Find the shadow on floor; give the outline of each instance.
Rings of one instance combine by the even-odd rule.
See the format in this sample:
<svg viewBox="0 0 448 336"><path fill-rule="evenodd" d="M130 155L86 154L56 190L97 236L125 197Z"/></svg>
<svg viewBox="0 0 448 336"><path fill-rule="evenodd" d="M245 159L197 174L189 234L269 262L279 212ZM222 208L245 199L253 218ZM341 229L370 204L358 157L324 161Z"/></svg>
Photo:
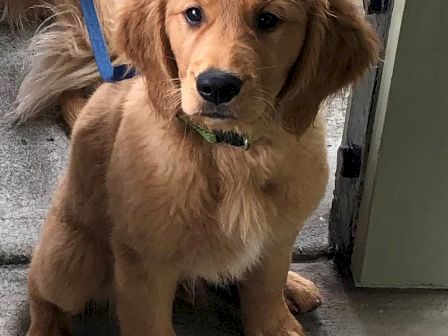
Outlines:
<svg viewBox="0 0 448 336"><path fill-rule="evenodd" d="M210 299L207 305L202 304L192 305L178 299L175 304L173 320L177 336L208 336L212 335L221 336L230 336L243 335L239 311L233 303L231 298L226 299L220 295L214 294ZM113 312L106 307L102 308L77 317L74 322L74 334L77 336L119 336L117 321Z"/></svg>
<svg viewBox="0 0 448 336"><path fill-rule="evenodd" d="M209 291L208 303L204 302L194 305L179 299L175 303L173 320L177 336L244 336L241 320L241 317L236 296L228 291L214 289ZM113 311L108 305L96 305L95 307L91 306L87 308L85 313L74 318L73 323L73 331L75 336L119 336L119 331L118 324ZM25 335L29 324L28 306L25 309L21 310L17 320L18 324L16 331L18 336ZM303 322L306 329L310 327L315 330L319 328L319 322L317 316L312 313L300 317L299 319Z"/></svg>

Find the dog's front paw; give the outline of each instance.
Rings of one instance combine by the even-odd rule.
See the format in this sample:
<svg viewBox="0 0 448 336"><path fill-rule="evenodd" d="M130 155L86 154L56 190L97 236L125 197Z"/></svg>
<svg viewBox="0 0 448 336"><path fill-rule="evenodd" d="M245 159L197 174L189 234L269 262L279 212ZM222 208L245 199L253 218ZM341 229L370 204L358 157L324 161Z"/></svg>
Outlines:
<svg viewBox="0 0 448 336"><path fill-rule="evenodd" d="M299 322L288 312L287 312L277 317L271 317L270 319L260 320L258 325L250 330L245 331L247 336L305 336L303 329Z"/></svg>
<svg viewBox="0 0 448 336"><path fill-rule="evenodd" d="M296 314L300 312L302 313L311 311L317 308L321 305L322 299L318 288L311 281L304 278L294 272L290 271L288 274L286 285L284 293L285 295L285 299L292 314Z"/></svg>

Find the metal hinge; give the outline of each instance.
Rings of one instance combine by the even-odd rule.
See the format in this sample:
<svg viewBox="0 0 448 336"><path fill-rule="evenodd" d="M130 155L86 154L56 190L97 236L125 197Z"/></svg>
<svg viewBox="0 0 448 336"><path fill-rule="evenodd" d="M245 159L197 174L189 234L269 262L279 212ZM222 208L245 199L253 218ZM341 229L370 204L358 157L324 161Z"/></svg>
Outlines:
<svg viewBox="0 0 448 336"><path fill-rule="evenodd" d="M386 14L389 9L390 4L391 0L364 0L364 7L368 15L369 14Z"/></svg>
<svg viewBox="0 0 448 336"><path fill-rule="evenodd" d="M342 160L341 165L342 163L341 170L341 176L344 178L359 178L361 173L362 163L363 147L359 145L343 145L339 149L340 156Z"/></svg>

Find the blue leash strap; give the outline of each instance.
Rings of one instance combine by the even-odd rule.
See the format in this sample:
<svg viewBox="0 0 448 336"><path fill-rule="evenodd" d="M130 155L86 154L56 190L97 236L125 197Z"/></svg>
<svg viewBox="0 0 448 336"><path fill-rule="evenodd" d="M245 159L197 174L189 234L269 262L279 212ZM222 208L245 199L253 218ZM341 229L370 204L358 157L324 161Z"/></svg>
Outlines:
<svg viewBox="0 0 448 336"><path fill-rule="evenodd" d="M135 76L135 70L129 68L125 65L119 65L114 67L111 61L105 40L98 17L94 2L94 0L80 0L83 15L87 28L93 52L99 72L104 82L115 82L131 78Z"/></svg>

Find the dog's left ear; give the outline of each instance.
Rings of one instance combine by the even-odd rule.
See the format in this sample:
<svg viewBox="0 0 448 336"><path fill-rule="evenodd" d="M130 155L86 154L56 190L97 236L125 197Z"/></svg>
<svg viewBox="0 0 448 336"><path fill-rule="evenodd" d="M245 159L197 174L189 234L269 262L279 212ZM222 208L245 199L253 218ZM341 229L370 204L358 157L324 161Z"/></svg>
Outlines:
<svg viewBox="0 0 448 336"><path fill-rule="evenodd" d="M145 77L147 84L150 98L156 107L157 112L169 118L174 111L173 98L171 95L175 84L173 79L178 77L177 72L177 66L169 41L165 28L166 0L124 0L120 11L118 15L118 22L114 37L114 45L120 55L124 55L129 60L139 73Z"/></svg>
<svg viewBox="0 0 448 336"><path fill-rule="evenodd" d="M306 39L300 55L294 67L290 72L288 79L279 96L278 105L284 126L288 130L300 136L314 121L320 105L326 98L352 83L361 77L370 66L376 64L379 58L379 39L372 27L365 21L357 7L349 0L313 0L307 2L309 15Z"/></svg>

